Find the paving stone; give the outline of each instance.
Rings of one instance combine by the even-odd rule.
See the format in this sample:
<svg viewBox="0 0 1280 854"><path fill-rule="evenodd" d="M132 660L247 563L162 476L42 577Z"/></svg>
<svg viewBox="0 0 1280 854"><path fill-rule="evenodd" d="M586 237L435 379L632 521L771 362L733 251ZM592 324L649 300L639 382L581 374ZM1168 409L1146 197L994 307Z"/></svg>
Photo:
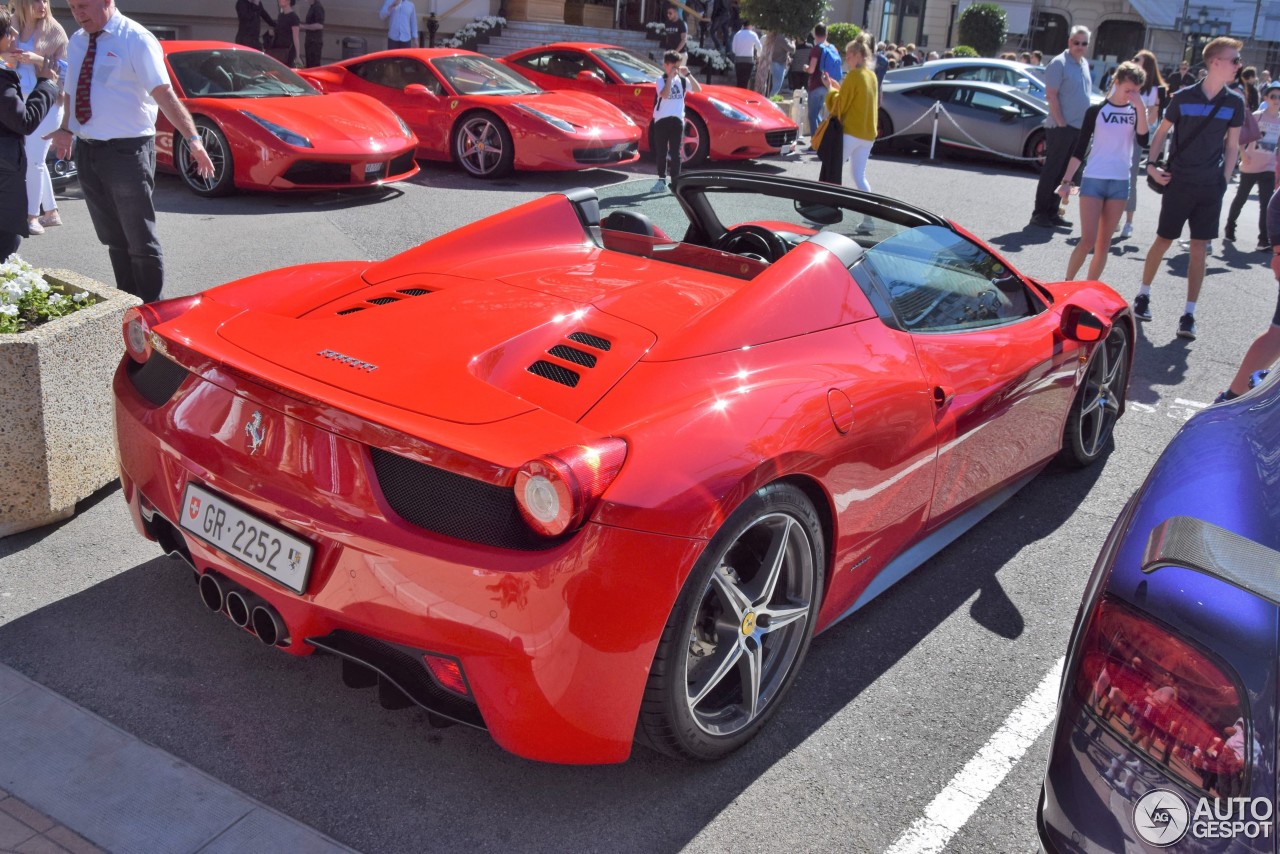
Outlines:
<svg viewBox="0 0 1280 854"><path fill-rule="evenodd" d="M68 850L54 842L46 836L40 835L33 837L20 845L14 850L19 854L69 854Z"/></svg>
<svg viewBox="0 0 1280 854"><path fill-rule="evenodd" d="M55 822L17 798L9 797L0 801L0 810L9 814L30 827L38 833L43 833L55 826Z"/></svg>
<svg viewBox="0 0 1280 854"><path fill-rule="evenodd" d="M36 835L36 831L16 818L6 813L0 813L0 849L15 849L22 843Z"/></svg>
<svg viewBox="0 0 1280 854"><path fill-rule="evenodd" d="M57 826L46 833L45 836L54 841L72 854L107 854L109 853L94 845L67 828L61 826Z"/></svg>

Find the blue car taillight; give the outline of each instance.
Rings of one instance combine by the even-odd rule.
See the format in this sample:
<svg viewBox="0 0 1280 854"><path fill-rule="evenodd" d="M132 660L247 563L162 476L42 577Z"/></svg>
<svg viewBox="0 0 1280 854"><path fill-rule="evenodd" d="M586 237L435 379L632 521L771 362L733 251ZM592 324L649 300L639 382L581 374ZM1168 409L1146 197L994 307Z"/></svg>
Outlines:
<svg viewBox="0 0 1280 854"><path fill-rule="evenodd" d="M1241 794L1249 765L1251 737L1243 695L1227 669L1208 654L1179 637L1158 622L1108 596L1101 597L1080 640L1079 666L1072 690L1086 711L1130 748L1194 789L1226 797Z"/></svg>

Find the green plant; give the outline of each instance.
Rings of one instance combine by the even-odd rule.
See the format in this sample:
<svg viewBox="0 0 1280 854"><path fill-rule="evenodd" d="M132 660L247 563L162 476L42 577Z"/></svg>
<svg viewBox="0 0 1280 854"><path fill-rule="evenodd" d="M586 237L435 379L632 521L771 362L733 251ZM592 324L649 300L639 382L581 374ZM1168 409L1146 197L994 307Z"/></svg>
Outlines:
<svg viewBox="0 0 1280 854"><path fill-rule="evenodd" d="M861 30L857 25L849 23L832 23L827 25L827 39L842 55L848 43L858 36Z"/></svg>
<svg viewBox="0 0 1280 854"><path fill-rule="evenodd" d="M740 9L742 16L748 19L761 31L770 31L798 35L811 31L814 25L820 22L829 8L828 0L740 0Z"/></svg>
<svg viewBox="0 0 1280 854"><path fill-rule="evenodd" d="M0 334L13 334L55 318L70 314L95 302L95 298L87 292L65 293L51 286L37 270L14 254L0 265Z"/></svg>
<svg viewBox="0 0 1280 854"><path fill-rule="evenodd" d="M978 51L967 45L959 45L952 50L953 57L979 57Z"/></svg>
<svg viewBox="0 0 1280 854"><path fill-rule="evenodd" d="M995 3L981 2L970 6L961 13L958 23L958 36L961 43L972 47L981 56L995 56L1003 46L1007 35L1007 17L1005 11Z"/></svg>

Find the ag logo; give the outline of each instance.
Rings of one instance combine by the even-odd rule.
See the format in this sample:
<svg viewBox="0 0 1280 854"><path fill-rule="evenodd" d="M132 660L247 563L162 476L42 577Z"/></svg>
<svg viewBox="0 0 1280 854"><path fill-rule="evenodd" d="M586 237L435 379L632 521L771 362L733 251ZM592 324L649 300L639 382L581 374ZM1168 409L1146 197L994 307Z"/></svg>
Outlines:
<svg viewBox="0 0 1280 854"><path fill-rule="evenodd" d="M1153 846L1164 847L1177 843L1187 832L1189 824L1189 811L1182 798L1170 790L1157 788L1150 791L1136 802L1134 809L1133 822L1135 830L1142 839Z"/></svg>

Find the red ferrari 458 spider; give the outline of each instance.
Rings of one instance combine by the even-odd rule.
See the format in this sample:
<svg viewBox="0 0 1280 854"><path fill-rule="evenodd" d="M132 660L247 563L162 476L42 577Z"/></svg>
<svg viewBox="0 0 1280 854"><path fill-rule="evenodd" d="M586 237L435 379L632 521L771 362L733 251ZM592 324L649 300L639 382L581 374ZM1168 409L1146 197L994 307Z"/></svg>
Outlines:
<svg viewBox="0 0 1280 854"><path fill-rule="evenodd" d="M193 296L133 308L124 319L125 356L113 380L123 491L138 529L195 570L203 603L268 644L299 657L320 650L342 657L347 684L376 686L386 703L416 701L434 716L487 729L498 744L526 758L569 763L617 762L629 757L634 739L674 755L713 760L748 741L782 705L814 636L869 601L987 514L1056 457L1083 466L1105 454L1124 404L1135 326L1125 301L1102 283L1042 283L1020 274L987 246L947 220L888 198L786 177L685 172L671 193L646 193L639 181L549 195L430 241L385 261L311 264L258 275Z"/></svg>
<svg viewBox="0 0 1280 854"><path fill-rule="evenodd" d="M656 95L656 82L664 73L659 65L616 46L584 43L558 43L518 51L501 60L543 88L596 95L623 110L646 131L641 143L645 150L651 149L647 131L652 117ZM749 90L721 85L704 85L700 91L686 96L686 119L682 153L686 164L697 165L706 160L746 159L777 153L797 141L797 125L769 98Z"/></svg>
<svg viewBox="0 0 1280 854"><path fill-rule="evenodd" d="M457 162L475 177L493 178L518 170L571 170L636 161L640 130L628 116L596 97L544 91L493 60L473 52L451 49L400 49L375 53L301 72L325 92L347 91L368 94L392 108L419 135L419 158Z"/></svg>
<svg viewBox="0 0 1280 854"><path fill-rule="evenodd" d="M307 190L372 186L413 177L419 170L413 155L418 141L402 120L375 99L351 95L324 97L289 68L260 52L229 43L198 41L161 41L175 93L191 113L216 170L210 179L198 175L186 144L162 112L157 121L157 161L160 168L177 172L192 191L201 196L220 196L239 189L274 190Z"/></svg>

